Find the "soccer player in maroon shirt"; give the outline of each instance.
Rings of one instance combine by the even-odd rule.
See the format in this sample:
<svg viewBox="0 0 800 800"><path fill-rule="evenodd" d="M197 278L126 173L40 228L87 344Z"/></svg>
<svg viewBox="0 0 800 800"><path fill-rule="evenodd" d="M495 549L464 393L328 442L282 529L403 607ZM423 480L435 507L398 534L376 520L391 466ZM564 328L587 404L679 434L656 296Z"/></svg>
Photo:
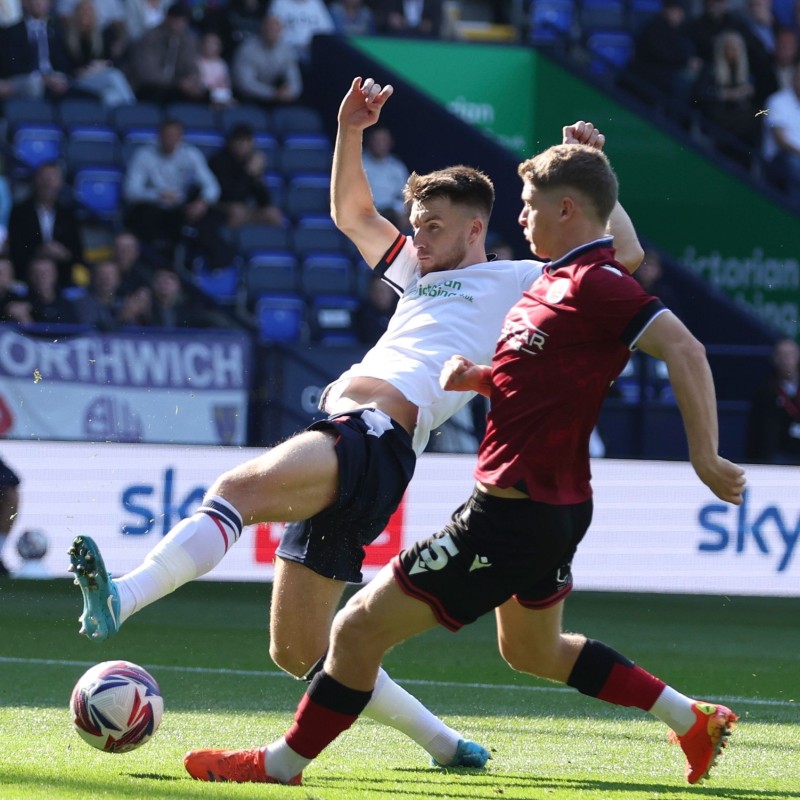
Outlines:
<svg viewBox="0 0 800 800"><path fill-rule="evenodd" d="M714 385L702 345L658 299L646 293L614 258L613 242L605 233L607 218L617 199L617 179L601 151L582 145L558 145L521 164L523 208L519 220L534 253L550 263L508 315L490 368L454 356L441 374L445 389L481 391L492 399L487 432L479 451L475 491L442 531L402 552L336 616L325 663L299 704L293 725L282 738L260 749L234 751L202 750L187 754L184 765L194 777L205 780L300 783L302 769L357 718L370 696L383 655L395 644L440 624L454 631L495 609L500 652L512 668L566 684L583 693L620 706L638 707L666 723L686 754L686 779L693 784L707 776L738 717L727 707L686 697L605 644L562 629L563 604L572 587L571 561L593 515L588 444L604 395L635 347L666 361L688 439L690 460L699 478L722 500L740 505L745 484L743 469L719 456Z"/></svg>

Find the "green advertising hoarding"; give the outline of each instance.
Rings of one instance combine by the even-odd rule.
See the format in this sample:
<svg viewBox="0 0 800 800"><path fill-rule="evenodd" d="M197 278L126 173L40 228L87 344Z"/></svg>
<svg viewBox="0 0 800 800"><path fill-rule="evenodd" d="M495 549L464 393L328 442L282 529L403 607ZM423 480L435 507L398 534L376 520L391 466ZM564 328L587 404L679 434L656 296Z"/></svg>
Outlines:
<svg viewBox="0 0 800 800"><path fill-rule="evenodd" d="M581 119L593 121L608 137L606 149L621 180L621 198L642 237L654 243L789 337L800 338L800 221L797 216L703 156L701 152L665 134L656 121L642 117L531 49L510 46L451 42L443 43L361 37L352 43L465 120L477 126L523 156L557 141L562 125Z"/></svg>

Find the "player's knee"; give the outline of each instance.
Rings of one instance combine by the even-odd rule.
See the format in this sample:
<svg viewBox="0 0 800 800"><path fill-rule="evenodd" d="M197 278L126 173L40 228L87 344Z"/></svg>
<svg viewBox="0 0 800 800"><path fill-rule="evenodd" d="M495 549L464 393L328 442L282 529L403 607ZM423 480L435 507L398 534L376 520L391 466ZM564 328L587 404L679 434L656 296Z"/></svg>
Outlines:
<svg viewBox="0 0 800 800"><path fill-rule="evenodd" d="M375 645L375 641L379 633L371 622L365 605L355 595L336 616L333 623L331 635L332 647L355 651L357 650L372 649Z"/></svg>
<svg viewBox="0 0 800 800"><path fill-rule="evenodd" d="M549 673L549 661L547 652L535 647L531 647L530 643L523 640L515 641L504 640L500 644L500 652L505 661L513 670L542 677L547 677Z"/></svg>

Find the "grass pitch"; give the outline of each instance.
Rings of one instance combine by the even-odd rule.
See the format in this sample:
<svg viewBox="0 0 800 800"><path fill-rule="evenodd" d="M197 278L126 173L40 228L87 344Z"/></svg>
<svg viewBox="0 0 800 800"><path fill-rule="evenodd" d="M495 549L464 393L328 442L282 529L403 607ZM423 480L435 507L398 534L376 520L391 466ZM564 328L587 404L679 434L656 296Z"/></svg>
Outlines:
<svg viewBox="0 0 800 800"><path fill-rule="evenodd" d="M800 796L800 599L779 599L576 593L567 601L567 627L604 640L682 691L702 698L726 700L742 718L710 781L694 788L684 783L682 752L666 743L666 727L638 710L613 707L570 690L511 672L497 654L493 618L485 618L456 635L436 630L399 647L386 658L388 671L457 729L493 750L486 772L429 768L427 754L404 736L363 719L332 745L305 773L303 786L207 784L192 781L181 766L184 751L198 747L249 747L268 742L285 731L304 686L280 674L269 661L266 631L270 586L195 582L131 619L115 639L95 645L77 634L80 592L68 580L0 582L0 800L116 798L292 798L306 800L412 800L456 798L483 800L652 800L656 798L730 798L734 800L786 800ZM108 755L92 749L72 730L67 707L72 686L85 669L97 662L120 657L149 668L161 685L166 707L162 726L152 741L132 754Z"/></svg>

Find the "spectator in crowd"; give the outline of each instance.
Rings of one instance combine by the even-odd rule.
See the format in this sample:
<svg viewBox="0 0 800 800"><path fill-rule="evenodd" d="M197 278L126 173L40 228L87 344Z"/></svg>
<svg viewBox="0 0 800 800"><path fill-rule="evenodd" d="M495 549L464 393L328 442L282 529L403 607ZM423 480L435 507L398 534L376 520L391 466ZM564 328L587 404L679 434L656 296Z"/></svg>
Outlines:
<svg viewBox="0 0 800 800"><path fill-rule="evenodd" d="M743 15L747 53L755 91L754 96L755 102L760 108L766 98L778 89L774 66L776 39L776 21L772 11L772 0L747 0Z"/></svg>
<svg viewBox="0 0 800 800"><path fill-rule="evenodd" d="M696 55L694 43L688 32L686 17L686 0L663 0L662 9L645 22L634 36L634 56L628 69L622 77L622 84L647 100L654 99L666 102L678 111L685 111L689 105L693 87L702 63Z"/></svg>
<svg viewBox="0 0 800 800"><path fill-rule="evenodd" d="M45 255L37 255L30 261L28 283L30 291L31 315L34 323L52 323L73 324L78 322L75 306L73 302L61 294L58 284L58 268L54 259Z"/></svg>
<svg viewBox="0 0 800 800"><path fill-rule="evenodd" d="M165 20L167 11L173 0L124 0L126 22L128 35L131 42L138 40L147 32L161 25Z"/></svg>
<svg viewBox="0 0 800 800"><path fill-rule="evenodd" d="M334 33L334 24L329 10L324 0L272 0L269 7L269 12L281 21L284 41L293 48L301 63L307 63L310 59L310 48L313 37L318 34Z"/></svg>
<svg viewBox="0 0 800 800"><path fill-rule="evenodd" d="M249 37L238 47L234 56L232 68L234 88L237 95L241 100L271 106L295 103L302 93L303 84L297 56L294 50L284 39L280 20L270 13L263 17L258 35Z"/></svg>
<svg viewBox="0 0 800 800"><path fill-rule="evenodd" d="M437 38L440 36L443 15L442 6L442 0L380 0L376 9L377 24L379 32L388 35L408 37Z"/></svg>
<svg viewBox="0 0 800 800"><path fill-rule="evenodd" d="M773 65L777 86L777 91L791 87L796 66L800 60L800 53L798 32L790 28L780 28L776 34L776 44Z"/></svg>
<svg viewBox="0 0 800 800"><path fill-rule="evenodd" d="M144 145L136 150L126 172L123 189L124 199L127 206L127 225L135 235L152 243L166 256L181 239L192 238L214 261L220 254L220 219L213 207L219 200L220 188L202 153L198 148L183 141L183 125L175 119L167 119L162 122L157 143Z"/></svg>
<svg viewBox="0 0 800 800"><path fill-rule="evenodd" d="M139 100L160 103L201 101L206 95L200 79L196 38L189 26L189 14L185 6L177 1L169 7L163 22L145 33L132 44L127 64L127 76Z"/></svg>
<svg viewBox="0 0 800 800"><path fill-rule="evenodd" d="M369 345L374 345L386 330L399 298L395 291L375 273L371 273L365 295L355 314L355 331L360 342Z"/></svg>
<svg viewBox="0 0 800 800"><path fill-rule="evenodd" d="M168 328L205 327L205 322L202 311L196 308L185 299L180 279L175 271L166 267L159 267L155 270L152 285L152 302L149 323L154 326Z"/></svg>
<svg viewBox="0 0 800 800"><path fill-rule="evenodd" d="M119 267L121 280L119 290L120 294L124 297L142 286L149 286L152 279L152 267L144 260L140 241L131 231L123 230L115 235L112 248L112 257Z"/></svg>
<svg viewBox="0 0 800 800"><path fill-rule="evenodd" d="M20 22L0 31L0 98L14 96L47 97L51 99L60 99L70 90L72 67L64 42L62 29L58 19L51 14L51 0L22 0L23 18Z"/></svg>
<svg viewBox="0 0 800 800"><path fill-rule="evenodd" d="M368 35L375 33L375 22L374 15L370 7L362 0L337 0L330 5L330 12L335 32L345 36Z"/></svg>
<svg viewBox="0 0 800 800"><path fill-rule="evenodd" d="M393 154L394 141L389 128L374 126L366 130L362 161L372 192L374 203L379 212L390 220L402 231L408 229L408 218L403 197L403 191L409 176L409 171L405 164Z"/></svg>
<svg viewBox="0 0 800 800"><path fill-rule="evenodd" d="M122 327L145 327L151 325L152 297L152 291L150 285L141 285L124 295L118 311L118 319Z"/></svg>
<svg viewBox="0 0 800 800"><path fill-rule="evenodd" d="M19 487L21 482L18 475L0 458L0 578L9 577L9 571L2 559L2 552L18 515L20 496Z"/></svg>
<svg viewBox="0 0 800 800"><path fill-rule="evenodd" d="M16 281L13 264L10 259L4 256L0 256L0 322L8 322L24 324L29 324L33 321L30 303L28 299L28 290L24 283Z"/></svg>
<svg viewBox="0 0 800 800"><path fill-rule="evenodd" d="M774 183L785 191L791 199L800 205L800 62L794 66L793 80L791 86L776 93L767 100L768 113L764 118L763 153L767 175Z"/></svg>
<svg viewBox="0 0 800 800"><path fill-rule="evenodd" d="M728 30L719 34L714 43L713 59L705 65L697 81L696 94L698 107L705 117L723 130L737 137L747 146L747 152L727 147L722 141L718 145L718 150L749 165L751 151L756 150L759 140L759 118L756 114L758 109L755 102L755 86L750 72L748 55L744 39L737 31Z"/></svg>
<svg viewBox="0 0 800 800"><path fill-rule="evenodd" d="M752 400L748 421L747 456L752 461L764 463L800 465L800 346L794 339L784 338L775 343L772 355L773 372L769 378L760 388Z"/></svg>
<svg viewBox="0 0 800 800"><path fill-rule="evenodd" d="M121 271L119 265L111 260L105 260L91 266L90 284L86 293L77 298L74 302L76 317L78 322L92 326L102 331L114 331L120 326L119 311L121 300L119 293L121 282Z"/></svg>
<svg viewBox="0 0 800 800"><path fill-rule="evenodd" d="M732 30L746 36L746 26L742 17L730 9L729 0L704 0L703 11L689 20L687 27L688 32L694 44L696 54L704 64L712 63L714 56L714 43L717 36L725 31Z"/></svg>
<svg viewBox="0 0 800 800"><path fill-rule="evenodd" d="M18 276L29 283L28 267L31 259L36 253L54 259L58 265L60 287L72 285L74 267L83 262L83 248L79 224L72 207L61 198L64 181L62 168L57 163L46 163L39 166L33 175L31 196L14 204L9 217L9 252Z"/></svg>
<svg viewBox="0 0 800 800"><path fill-rule="evenodd" d="M231 0L229 7L229 16L231 32L231 39L226 45L226 58L232 56L232 51L248 37L259 33L264 16L267 12L268 0Z"/></svg>
<svg viewBox="0 0 800 800"><path fill-rule="evenodd" d="M65 43L74 67L74 86L92 93L98 95L104 104L111 107L136 103L136 98L123 72L113 66L114 52L117 46L111 36L103 32L100 27L93 0L79 0L74 6L72 13L65 23Z"/></svg>
<svg viewBox="0 0 800 800"><path fill-rule="evenodd" d="M129 36L126 18L126 11L123 0L89 0L97 26L101 35L106 54L111 61L118 63L123 58L129 43ZM81 0L56 0L55 10L66 28L70 19L74 16L75 8Z"/></svg>
<svg viewBox="0 0 800 800"><path fill-rule="evenodd" d="M234 229L246 224L260 223L270 225L283 225L284 217L280 208L273 204L269 191L263 179L267 164L265 153L256 149L253 129L247 124L243 123L234 127L228 135L225 147L211 158L210 167L220 186L220 195L218 207L224 216L227 226Z"/></svg>
<svg viewBox="0 0 800 800"><path fill-rule="evenodd" d="M201 37L198 61L198 65L201 83L208 95L210 101L214 106L221 107L231 105L234 101L233 97L230 71L227 63L222 56L223 48L223 41L215 31L208 31Z"/></svg>

